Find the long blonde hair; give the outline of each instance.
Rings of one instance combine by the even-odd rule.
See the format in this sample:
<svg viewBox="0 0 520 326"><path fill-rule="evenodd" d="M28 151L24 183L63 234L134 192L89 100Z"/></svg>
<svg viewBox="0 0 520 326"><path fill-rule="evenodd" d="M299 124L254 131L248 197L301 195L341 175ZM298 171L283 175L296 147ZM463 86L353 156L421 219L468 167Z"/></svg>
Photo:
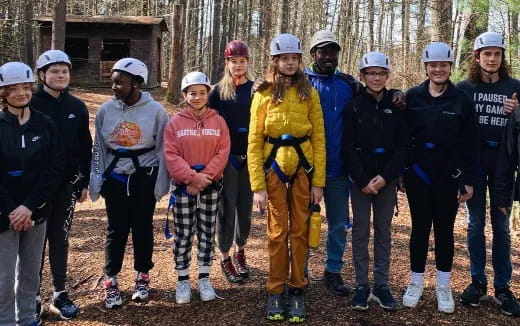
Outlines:
<svg viewBox="0 0 520 326"><path fill-rule="evenodd" d="M300 56L298 69L294 75L289 77L283 75L279 72L278 65L279 57L275 55L271 60L266 72L266 81L272 90L272 101L277 104L281 103L285 94L286 88L286 83L287 78L291 78L291 84L295 86L299 97L302 101L310 99L312 87L304 73L302 60Z"/></svg>
<svg viewBox="0 0 520 326"><path fill-rule="evenodd" d="M223 76L218 83L218 87L220 98L223 100L234 100L236 97L236 89L235 80L232 75L228 66L228 63L231 58L227 58L225 61L225 67ZM251 81L250 75L246 69L246 79ZM248 59L248 68L249 66L249 57Z"/></svg>

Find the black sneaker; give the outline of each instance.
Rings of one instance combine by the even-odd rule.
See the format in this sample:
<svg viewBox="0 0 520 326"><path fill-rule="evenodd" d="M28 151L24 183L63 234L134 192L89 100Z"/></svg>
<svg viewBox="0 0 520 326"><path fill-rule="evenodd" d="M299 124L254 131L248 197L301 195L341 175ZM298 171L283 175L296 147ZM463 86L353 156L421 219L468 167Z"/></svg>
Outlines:
<svg viewBox="0 0 520 326"><path fill-rule="evenodd" d="M520 304L508 287L502 288L495 288L495 298L497 302L501 305L501 312L505 315L509 316L520 317Z"/></svg>
<svg viewBox="0 0 520 326"><path fill-rule="evenodd" d="M395 311L399 309L399 306L395 299L392 295L389 288L386 284L376 286L372 289L371 298L376 302L384 309L390 311Z"/></svg>
<svg viewBox="0 0 520 326"><path fill-rule="evenodd" d="M231 257L229 257L229 258L225 260L221 260L220 266L223 274L228 282L233 283L239 284L243 283L243 279L236 270L233 264Z"/></svg>
<svg viewBox="0 0 520 326"><path fill-rule="evenodd" d="M477 281L473 281L463 292L461 296L460 301L464 306L479 307L481 301L487 297L487 284Z"/></svg>
<svg viewBox="0 0 520 326"><path fill-rule="evenodd" d="M368 308L368 302L370 295L370 289L368 284L362 284L356 286L353 299L352 298L351 308L355 310L362 311L367 310Z"/></svg>
<svg viewBox="0 0 520 326"><path fill-rule="evenodd" d="M288 321L292 323L300 323L304 322L306 317L306 313L304 301L303 290L302 288L288 288Z"/></svg>
<svg viewBox="0 0 520 326"><path fill-rule="evenodd" d="M79 309L70 299L67 292L62 292L50 305L50 310L58 315L62 319L67 320L76 317L79 313Z"/></svg>
<svg viewBox="0 0 520 326"><path fill-rule="evenodd" d="M327 287L331 292L339 296L347 296L350 292L350 291L349 287L345 285L342 278L340 273L335 273L329 272L325 270L324 275L324 280Z"/></svg>

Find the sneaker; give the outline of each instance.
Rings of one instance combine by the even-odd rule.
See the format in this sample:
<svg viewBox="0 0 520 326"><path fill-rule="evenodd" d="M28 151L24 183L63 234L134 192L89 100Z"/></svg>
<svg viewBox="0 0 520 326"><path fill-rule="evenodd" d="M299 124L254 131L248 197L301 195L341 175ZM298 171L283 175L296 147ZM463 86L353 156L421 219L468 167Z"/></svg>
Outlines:
<svg viewBox="0 0 520 326"><path fill-rule="evenodd" d="M175 294L177 304L185 304L190 302L191 300L191 290L190 281L188 280L181 280L183 281L178 281L176 289L176 296Z"/></svg>
<svg viewBox="0 0 520 326"><path fill-rule="evenodd" d="M480 306L480 302L487 297L487 285L484 283L476 281L473 281L463 292L460 299L461 303L465 306L469 306L476 307Z"/></svg>
<svg viewBox="0 0 520 326"><path fill-rule="evenodd" d="M374 287L371 294L370 298L376 302L384 309L390 311L395 311L399 309L399 306L395 299L392 295L389 288L387 284L382 284L384 285L379 285Z"/></svg>
<svg viewBox="0 0 520 326"><path fill-rule="evenodd" d="M232 283L239 284L243 283L243 279L236 270L231 259L230 258L226 260L221 260L220 264L222 272L227 280L228 282Z"/></svg>
<svg viewBox="0 0 520 326"><path fill-rule="evenodd" d="M368 285L366 284L358 284L355 289L354 294L351 305L351 308L355 310L362 311L367 310L368 308L368 302L370 295L370 289Z"/></svg>
<svg viewBox="0 0 520 326"><path fill-rule="evenodd" d="M243 280L249 279L251 275L251 271L246 261L246 257L244 253L242 252L235 252L233 256L233 258L237 267L237 271L240 276L241 276Z"/></svg>
<svg viewBox="0 0 520 326"><path fill-rule="evenodd" d="M132 300L136 301L137 300L144 300L148 298L149 292L149 287L150 277L148 273L144 273L138 272L136 279L134 292L132 296Z"/></svg>
<svg viewBox="0 0 520 326"><path fill-rule="evenodd" d="M200 297L202 301L211 301L215 299L216 295L214 290L210 282L210 281L209 277L205 277L203 278L198 280L199 289Z"/></svg>
<svg viewBox="0 0 520 326"><path fill-rule="evenodd" d="M450 286L438 286L436 289L438 308L439 312L449 313L453 313L455 309L455 304L453 299L452 292Z"/></svg>
<svg viewBox="0 0 520 326"><path fill-rule="evenodd" d="M288 318L289 322L296 323L300 323L305 321L306 314L303 293L303 289L299 288L289 288L288 293L289 291L288 300Z"/></svg>
<svg viewBox="0 0 520 326"><path fill-rule="evenodd" d="M422 295L423 291L423 286L424 285L411 282L410 282L403 297L403 305L407 307L412 308L416 307Z"/></svg>
<svg viewBox="0 0 520 326"><path fill-rule="evenodd" d="M495 287L495 299L501 306L501 312L505 315L509 316L520 317L520 304L508 287L501 288Z"/></svg>
<svg viewBox="0 0 520 326"><path fill-rule="evenodd" d="M279 294L275 294L269 293L268 296L266 310L266 319L273 321L280 321L285 319L284 298L284 293Z"/></svg>
<svg viewBox="0 0 520 326"><path fill-rule="evenodd" d="M49 307L50 311L58 315L61 319L66 320L71 319L75 317L79 314L79 309L70 299L67 292L61 292L59 296L53 300Z"/></svg>
<svg viewBox="0 0 520 326"><path fill-rule="evenodd" d="M105 292L105 296L104 300L105 306L108 310L109 309L115 308L121 306L123 301L122 300L120 292L117 283L114 284L114 282L112 278L105 280L103 287Z"/></svg>
<svg viewBox="0 0 520 326"><path fill-rule="evenodd" d="M327 287L331 292L339 296L346 296L349 294L350 290L344 283L340 273L335 273L329 272L325 270L324 275L324 280Z"/></svg>

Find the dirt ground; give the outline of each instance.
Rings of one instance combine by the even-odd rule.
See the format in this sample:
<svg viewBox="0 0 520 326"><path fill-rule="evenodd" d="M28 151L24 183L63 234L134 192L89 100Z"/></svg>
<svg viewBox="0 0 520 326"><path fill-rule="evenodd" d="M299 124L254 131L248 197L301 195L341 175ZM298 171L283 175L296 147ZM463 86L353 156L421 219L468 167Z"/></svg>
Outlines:
<svg viewBox="0 0 520 326"><path fill-rule="evenodd" d="M102 288L105 240L107 223L103 200L78 204L70 238L69 275L68 285L71 297L82 308L78 318L69 322L59 321L47 314L45 318L46 325L250 325L274 324L264 319L266 293L265 286L268 270L268 257L266 235L266 219L255 212L250 238L246 253L253 272L252 280L242 285L231 285L226 282L220 271L218 260L214 263L211 274L211 280L219 296L224 299L202 304L196 291L196 262L192 267L191 273L192 277L193 301L187 305L176 305L175 300L176 275L173 268L172 241L164 238L163 225L167 209L167 197L157 204L154 220L155 236L154 259L155 266L151 273L152 290L149 302L135 303L130 301L134 283L133 250L130 240L127 246L124 264L119 279L125 302L122 308L111 311L102 306L103 292ZM390 313L373 304L367 312L356 312L349 307L352 296L346 298L334 296L327 292L321 280L325 256L326 221L322 225L321 245L318 250L314 251L310 260L311 278L306 293L306 301L308 316L306 325L347 325L354 326L387 325L520 325L520 320L501 315L497 305L490 300L484 302L479 309L468 309L459 304L459 297L469 281L469 261L466 243L466 212L461 206L456 222L455 235L456 239L452 283L456 303L456 312L450 315L437 312L436 307L434 253L431 245L427 266L424 297L416 309L404 309ZM400 300L409 279L409 263L408 244L411 226L406 196L399 194L399 214L393 221L393 244L390 286L395 296ZM72 92L87 103L93 121L97 107L110 97L110 89L76 89ZM520 297L520 232L512 230L512 248L513 270L512 290ZM354 285L350 238L345 255L344 278L349 285ZM49 275L48 258L43 278L43 298L48 304L52 289ZM492 281L491 254L491 234L489 226L487 232L488 263L487 274ZM163 102L163 89L153 90L154 97ZM165 105L171 113L173 105Z"/></svg>

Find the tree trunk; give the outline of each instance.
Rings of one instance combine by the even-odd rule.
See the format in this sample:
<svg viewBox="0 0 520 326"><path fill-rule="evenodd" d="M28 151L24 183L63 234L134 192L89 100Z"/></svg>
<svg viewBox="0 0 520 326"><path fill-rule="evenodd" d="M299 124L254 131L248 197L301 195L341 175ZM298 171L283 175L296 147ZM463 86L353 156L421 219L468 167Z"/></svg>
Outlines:
<svg viewBox="0 0 520 326"><path fill-rule="evenodd" d="M277 23L276 30L277 34L286 33L288 32L288 28L287 24L288 18L288 0L279 0L278 4Z"/></svg>
<svg viewBox="0 0 520 326"><path fill-rule="evenodd" d="M25 48L24 46L25 52L25 61L30 67L34 67L33 48L33 24L32 20L33 16L33 6L30 0L26 0L25 3Z"/></svg>
<svg viewBox="0 0 520 326"><path fill-rule="evenodd" d="M416 46L415 56L420 64L421 58L420 54L422 51L427 41L425 38L425 25L426 9L428 4L428 0L419 0L419 10L417 18Z"/></svg>
<svg viewBox="0 0 520 326"><path fill-rule="evenodd" d="M408 60L410 51L410 5L409 0L402 0L401 12L402 32L402 56L401 56L403 64L403 72L408 72L409 62Z"/></svg>
<svg viewBox="0 0 520 326"><path fill-rule="evenodd" d="M172 37L171 42L172 44L170 56L168 82L168 86L166 96L166 100L171 103L178 103L180 98L180 91L181 83L184 72L184 60L183 56L184 42L184 35L183 30L185 19L184 5L180 4L174 4L173 7L171 29L171 33Z"/></svg>
<svg viewBox="0 0 520 326"><path fill-rule="evenodd" d="M433 41L437 41L444 42L451 45L452 41L451 37L452 35L452 1L442 0L432 0L432 24L433 30L432 35Z"/></svg>
<svg viewBox="0 0 520 326"><path fill-rule="evenodd" d="M378 41L377 50L379 51L383 51L383 24L386 12L385 11L386 7L385 6L385 0L381 0L380 3L379 13L377 29Z"/></svg>
<svg viewBox="0 0 520 326"><path fill-rule="evenodd" d="M222 34L220 32L221 22L220 20L221 16L221 12L222 0L214 0L213 5L213 17L212 36L213 34L212 41L212 58L210 80L215 81L218 79L219 75L218 63L222 52L219 48L220 42L220 37L217 36Z"/></svg>
<svg viewBox="0 0 520 326"><path fill-rule="evenodd" d="M374 15L375 17L374 8L374 0L368 0L368 40L367 45L368 51L372 51L374 48Z"/></svg>
<svg viewBox="0 0 520 326"><path fill-rule="evenodd" d="M51 48L53 49L64 50L65 44L66 20L66 0L56 0L54 8L54 12L52 24L52 35Z"/></svg>
<svg viewBox="0 0 520 326"><path fill-rule="evenodd" d="M464 32L464 39L468 42L464 42L462 46L460 62L466 62L473 50L473 46L474 42L478 35L487 31L488 27L489 14L490 4L490 0L471 0L469 3L469 20L466 28Z"/></svg>

